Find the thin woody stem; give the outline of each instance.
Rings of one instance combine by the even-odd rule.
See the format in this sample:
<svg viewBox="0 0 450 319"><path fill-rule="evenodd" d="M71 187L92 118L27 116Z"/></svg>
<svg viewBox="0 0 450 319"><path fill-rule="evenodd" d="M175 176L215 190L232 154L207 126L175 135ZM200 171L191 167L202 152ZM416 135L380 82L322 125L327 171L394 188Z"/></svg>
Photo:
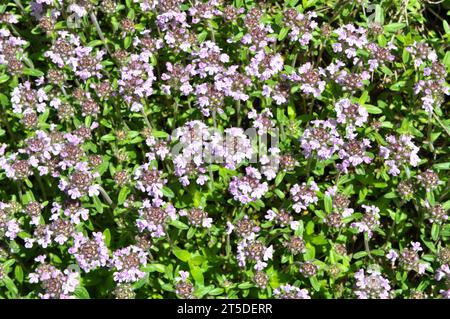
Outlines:
<svg viewBox="0 0 450 319"><path fill-rule="evenodd" d="M111 53L107 44L107 42L104 36L97 19L95 14L93 13L95 12L90 12L90 19L91 21L94 25L99 36L103 43L105 48L109 55L111 55Z"/></svg>

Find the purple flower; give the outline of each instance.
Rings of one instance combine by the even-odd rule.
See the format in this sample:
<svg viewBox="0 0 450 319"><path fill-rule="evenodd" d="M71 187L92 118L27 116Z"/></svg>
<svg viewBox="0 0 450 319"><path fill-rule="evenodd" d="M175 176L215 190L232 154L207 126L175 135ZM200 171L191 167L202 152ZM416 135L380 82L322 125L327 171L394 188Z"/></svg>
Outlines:
<svg viewBox="0 0 450 319"><path fill-rule="evenodd" d="M302 183L302 185L296 184L291 187L290 192L292 199L294 203L292 207L297 214L303 210L307 210L308 205L316 203L319 200L316 193L319 189L317 185L314 181L307 183Z"/></svg>
<svg viewBox="0 0 450 319"><path fill-rule="evenodd" d="M78 264L85 272L89 272L99 267L103 267L107 265L109 258L108 250L104 242L105 238L103 234L99 232L92 233L93 237L90 239L86 237L81 233L76 234L74 237L74 243L72 247L68 249L68 252L74 256Z"/></svg>
<svg viewBox="0 0 450 319"><path fill-rule="evenodd" d="M224 71L224 63L227 63L229 61L229 57L227 54L221 53L221 49L212 41L206 41L201 43L199 48L191 54L193 57L193 62L195 66L195 71L193 72L201 78L204 78L208 76L213 76Z"/></svg>
<svg viewBox="0 0 450 319"><path fill-rule="evenodd" d="M163 86L163 90L166 94L171 95L171 89L175 89L180 91L184 95L189 95L194 90L192 86L189 82L190 78L194 75L195 72L192 64L184 66L179 63L173 64L167 61L166 66L168 72L161 75L161 79L169 84Z"/></svg>
<svg viewBox="0 0 450 319"><path fill-rule="evenodd" d="M0 202L0 238L4 236L8 238L10 240L14 240L17 236L18 234L21 230L18 222L11 214L7 212L9 205L2 202Z"/></svg>
<svg viewBox="0 0 450 319"><path fill-rule="evenodd" d="M80 276L78 272L67 269L62 271L49 264L45 263L45 256L38 256L35 260L41 263L35 270L35 272L29 274L29 283L40 283L43 290L43 293L38 294L41 299L75 299L74 293L80 282Z"/></svg>
<svg viewBox="0 0 450 319"><path fill-rule="evenodd" d="M255 55L250 61L250 65L246 67L246 72L251 76L257 77L261 80L267 80L277 74L283 70L284 62L282 57L279 53L272 56L267 54L264 50L259 50Z"/></svg>
<svg viewBox="0 0 450 319"><path fill-rule="evenodd" d="M26 80L23 84L21 83L16 87L13 90L11 94L11 101L13 108L14 113L22 114L27 110L35 110L40 113L44 112L47 106L46 103L48 100L47 94L45 92L42 88L37 89L33 89L30 82Z"/></svg>
<svg viewBox="0 0 450 319"><path fill-rule="evenodd" d="M51 49L45 52L43 56L50 58L52 62L56 64L58 67L62 68L67 64L70 59L74 58L75 54L75 48L80 46L80 38L76 35L70 33L66 31L58 31L58 37L52 46Z"/></svg>
<svg viewBox="0 0 450 319"><path fill-rule="evenodd" d="M338 151L339 158L343 160L341 164L337 164L337 168L346 174L349 166L356 167L363 163L368 164L371 162L371 158L366 155L366 148L370 147L370 142L368 139L364 139L360 140L353 139L345 142L342 146L341 150Z"/></svg>
<svg viewBox="0 0 450 319"><path fill-rule="evenodd" d="M177 216L176 215L176 210L171 204L167 204L159 199L156 199L151 202L148 200L144 200L142 208L139 211L139 217L136 221L136 224L140 232L147 230L149 231L152 237L157 238L165 236L165 228L167 223L171 220L175 220Z"/></svg>
<svg viewBox="0 0 450 319"><path fill-rule="evenodd" d="M141 99L149 97L153 94L153 89L152 87L153 83L156 79L153 72L153 67L148 63L149 57L148 55L140 55L132 54L129 62L120 69L121 77L118 81L119 88L119 92L131 107L131 111L138 112L142 110L143 106L141 102Z"/></svg>
<svg viewBox="0 0 450 319"><path fill-rule="evenodd" d="M401 135L397 137L390 134L386 139L389 145L385 146L380 146L380 155L385 161L385 162L389 168L389 174L396 176L400 173L400 167L404 165L410 165L416 167L420 160L417 154L419 150L419 147L415 146L412 140L412 136L406 135Z"/></svg>
<svg viewBox="0 0 450 319"><path fill-rule="evenodd" d="M382 276L380 272L370 269L365 273L364 269L361 269L355 273L356 284L356 288L354 292L358 299L389 299L391 296L391 288L390 284L388 280Z"/></svg>
<svg viewBox="0 0 450 319"><path fill-rule="evenodd" d="M150 168L150 164L147 163L142 165L135 171L134 178L136 181L136 187L143 192L145 192L150 196L156 198L162 198L163 194L162 190L164 186L168 181L162 177L163 173L155 168Z"/></svg>
<svg viewBox="0 0 450 319"><path fill-rule="evenodd" d="M291 74L286 77L292 81L300 83L300 87L303 93L311 95L314 97L319 97L325 89L326 83L323 79L326 75L325 71L321 68L315 69L312 63L308 62L299 67L298 71Z"/></svg>
<svg viewBox="0 0 450 319"><path fill-rule="evenodd" d="M299 41L302 46L308 45L313 38L312 33L318 26L317 22L312 19L317 17L317 15L315 12L309 12L305 14L299 12L293 8L289 8L283 12L283 21L287 27L292 28L289 34L291 41Z"/></svg>
<svg viewBox="0 0 450 319"><path fill-rule="evenodd" d="M365 213L362 218L361 221L352 223L350 227L357 228L358 233L367 233L369 238L371 238L373 234L373 230L380 225L379 218L380 220L380 213L379 215L380 210L379 208L373 205L370 206L364 205L361 206L365 209Z"/></svg>
<svg viewBox="0 0 450 319"><path fill-rule="evenodd" d="M333 45L333 50L335 53L344 52L347 58L350 59L356 57L356 50L364 48L368 44L367 35L366 37L367 30L362 27L356 27L352 24L346 24L339 28L334 31L338 36L338 42Z"/></svg>
<svg viewBox="0 0 450 319"><path fill-rule="evenodd" d="M369 43L368 48L372 55L370 59L368 60L369 66L369 71L373 72L376 69L380 66L384 66L386 62L392 62L395 60L395 56L391 53L391 50L393 50L397 49L396 46L391 43L390 43L385 47L381 47L374 43Z"/></svg>
<svg viewBox="0 0 450 319"><path fill-rule="evenodd" d="M253 239L249 240L244 238L238 245L237 250L237 257L240 267L245 267L248 262L255 263L254 268L255 270L260 271L267 267L267 261L272 259L273 255L273 246L265 247L262 242Z"/></svg>
<svg viewBox="0 0 450 319"><path fill-rule="evenodd" d="M339 134L336 129L336 123L332 120L322 121L324 120L316 120L312 121L313 126L306 129L300 139L301 146L305 157L309 158L316 154L320 160L325 160L331 158L332 155L342 147L343 142Z"/></svg>
<svg viewBox="0 0 450 319"><path fill-rule="evenodd" d="M103 56L106 52L100 50L94 55L90 52L92 52L92 47L86 47L78 46L74 51L75 55L67 60L67 63L72 69L78 77L85 81L90 78L94 76L98 78L102 77L100 71L103 68L101 63Z"/></svg>
<svg viewBox="0 0 450 319"><path fill-rule="evenodd" d="M261 176L260 172L256 169L252 167L246 167L246 175L242 177L233 176L232 180L229 185L229 191L233 196L235 200L245 204L255 201L261 198L268 190L268 186L267 182L261 183Z"/></svg>
<svg viewBox="0 0 450 319"><path fill-rule="evenodd" d="M189 222L189 224L195 227L200 227L211 228L212 224L212 218L209 218L207 212L200 208L195 208L188 210L189 211L183 210L179 211L179 216L186 216Z"/></svg>
<svg viewBox="0 0 450 319"><path fill-rule="evenodd" d="M288 284L284 284L277 288L273 291L275 298L280 299L311 299L311 298L307 289L301 289L295 286Z"/></svg>
<svg viewBox="0 0 450 319"><path fill-rule="evenodd" d="M252 83L249 77L245 75L238 72L238 65L233 65L224 71L215 75L214 80L214 85L217 90L223 92L225 96L231 97L237 101L248 101L249 96L246 92Z"/></svg>
<svg viewBox="0 0 450 319"><path fill-rule="evenodd" d="M203 83L196 86L195 89L196 100L195 103L198 108L199 108L203 115L209 117L213 113L217 112L219 114L223 113L224 102L225 92L221 91L214 85L210 83Z"/></svg>
<svg viewBox="0 0 450 319"><path fill-rule="evenodd" d="M113 273L114 281L121 283L124 282L128 283L131 282L135 282L141 279L145 276L145 272L141 271L139 267L147 265L148 253L136 246L132 245L115 251L110 261L113 269L114 267L116 271Z"/></svg>
<svg viewBox="0 0 450 319"><path fill-rule="evenodd" d="M368 113L366 109L360 105L356 103L352 103L349 99L340 99L335 105L335 110L337 114L337 121L338 123L346 125L351 128L351 130L347 129L347 132L353 132L355 126L360 127L367 122L368 118Z"/></svg>
<svg viewBox="0 0 450 319"><path fill-rule="evenodd" d="M88 162L81 162L76 164L74 171L69 175L67 179L61 179L58 186L61 190L66 192L72 199L76 199L87 195L91 197L99 195L99 190L100 186L98 184L94 184L94 180L99 177L99 172L92 172L88 167Z"/></svg>

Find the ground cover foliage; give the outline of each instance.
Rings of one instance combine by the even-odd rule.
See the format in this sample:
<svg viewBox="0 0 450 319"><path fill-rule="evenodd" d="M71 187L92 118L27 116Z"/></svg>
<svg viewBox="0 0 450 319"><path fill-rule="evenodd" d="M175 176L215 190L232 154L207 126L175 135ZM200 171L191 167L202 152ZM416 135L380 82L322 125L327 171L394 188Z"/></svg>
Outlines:
<svg viewBox="0 0 450 319"><path fill-rule="evenodd" d="M0 0L0 298L450 298L449 149L450 126L448 72L450 68L450 1L391 0L381 1L288 0L284 1L84 0L46 0L18 1Z"/></svg>

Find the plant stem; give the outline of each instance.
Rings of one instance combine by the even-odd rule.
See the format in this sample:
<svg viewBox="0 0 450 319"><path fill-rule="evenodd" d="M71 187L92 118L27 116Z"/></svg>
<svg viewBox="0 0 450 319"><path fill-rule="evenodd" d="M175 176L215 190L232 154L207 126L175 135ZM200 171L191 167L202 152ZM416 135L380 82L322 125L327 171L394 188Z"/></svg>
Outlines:
<svg viewBox="0 0 450 319"><path fill-rule="evenodd" d="M35 174L35 177L38 183L41 190L42 194L44 200L47 200L46 191L45 187L39 174Z"/></svg>
<svg viewBox="0 0 450 319"><path fill-rule="evenodd" d="M428 123L427 138L429 146L431 152L434 152L434 148L432 140L432 112L429 112Z"/></svg>
<svg viewBox="0 0 450 319"><path fill-rule="evenodd" d="M106 201L108 204L109 205L113 205L113 202L102 186L99 186L99 190L102 195L102 196Z"/></svg>
<svg viewBox="0 0 450 319"><path fill-rule="evenodd" d="M215 44L216 40L215 42L215 37L214 30L210 21L208 21L208 27L209 29L212 42L214 42Z"/></svg>
<svg viewBox="0 0 450 319"><path fill-rule="evenodd" d="M368 234L366 233L364 233L364 242L365 250L367 253L369 257L369 258L373 260L374 259L371 254L370 251L368 238Z"/></svg>
<svg viewBox="0 0 450 319"><path fill-rule="evenodd" d="M307 180L310 176L310 171L313 158L311 157L309 157L307 163L306 170L307 176Z"/></svg>
<svg viewBox="0 0 450 319"><path fill-rule="evenodd" d="M173 129L176 128L177 115L178 115L179 104L177 99L175 99L174 111L173 124Z"/></svg>
<svg viewBox="0 0 450 319"><path fill-rule="evenodd" d="M91 21L94 25L96 29L97 33L102 41L103 41L104 46L109 55L111 56L111 53L108 46L105 38L99 24L95 14L92 10L92 12L90 12L90 17Z"/></svg>
<svg viewBox="0 0 450 319"><path fill-rule="evenodd" d="M433 112L432 114L433 116L440 125L445 131L447 134L448 135L450 136L450 132L446 126L442 123L437 115Z"/></svg>
<svg viewBox="0 0 450 319"><path fill-rule="evenodd" d="M14 0L14 2L20 9L23 13L25 13L25 9L24 9L23 5L22 5L20 0Z"/></svg>
<svg viewBox="0 0 450 319"><path fill-rule="evenodd" d="M241 107L241 102L239 99L236 104L237 121L237 126L239 127L241 123L241 117L240 113Z"/></svg>
<svg viewBox="0 0 450 319"><path fill-rule="evenodd" d="M144 107L143 109L142 107L141 112L142 114L145 122L149 129L152 130L152 128L151 124L148 119L146 114L145 113Z"/></svg>
<svg viewBox="0 0 450 319"><path fill-rule="evenodd" d="M217 110L213 110L212 114L213 116L214 129L217 129L217 121L216 116L217 118L216 111Z"/></svg>

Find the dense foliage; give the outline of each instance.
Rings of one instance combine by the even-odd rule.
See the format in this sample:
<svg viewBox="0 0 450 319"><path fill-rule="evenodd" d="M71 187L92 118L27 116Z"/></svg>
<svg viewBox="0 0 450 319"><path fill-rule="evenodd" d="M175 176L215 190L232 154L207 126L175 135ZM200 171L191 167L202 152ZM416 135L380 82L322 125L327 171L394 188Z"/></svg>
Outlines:
<svg viewBox="0 0 450 319"><path fill-rule="evenodd" d="M288 0L284 1L166 0L0 0L0 298L450 298L450 190L449 186L450 152L449 86L447 73L450 68L450 1L394 0L390 1Z"/></svg>

